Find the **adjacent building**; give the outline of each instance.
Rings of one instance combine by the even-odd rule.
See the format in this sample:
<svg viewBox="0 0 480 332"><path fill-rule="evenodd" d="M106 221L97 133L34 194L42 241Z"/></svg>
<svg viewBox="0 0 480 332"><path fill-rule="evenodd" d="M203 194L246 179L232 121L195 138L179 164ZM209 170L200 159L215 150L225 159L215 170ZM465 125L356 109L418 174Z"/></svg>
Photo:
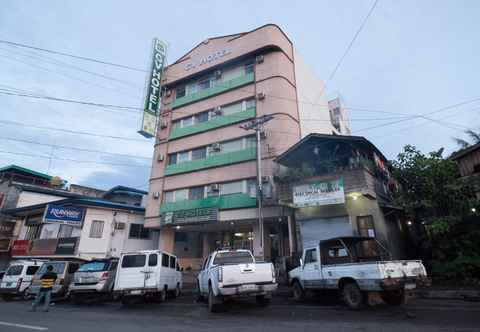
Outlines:
<svg viewBox="0 0 480 332"><path fill-rule="evenodd" d="M280 205L290 206L294 210L297 228L296 251L301 252L302 248L316 245L318 241L340 236L362 236L375 237L389 250L395 259L408 257L409 230L402 209L392 203L392 194L397 184L391 173L389 164L381 152L369 141L363 137L336 135L310 134L275 159L277 162L286 167L278 177Z"/></svg>
<svg viewBox="0 0 480 332"><path fill-rule="evenodd" d="M459 172L462 177L470 179L471 183L475 185L476 194L478 199L480 199L480 143L478 143L473 145L459 151L451 155L450 159L455 161L458 165Z"/></svg>
<svg viewBox="0 0 480 332"><path fill-rule="evenodd" d="M302 60L289 38L278 26L269 24L248 32L206 39L165 69L162 79L162 102L155 147L145 218L146 227L160 230L160 247L179 256L181 267L199 269L205 257L215 248L225 247L253 249L255 255L271 259L292 254L291 241L293 229L292 209L278 204L274 176L280 169L275 159L303 137L314 132L337 135L350 133L347 112L337 101L329 103L324 94L324 84ZM272 115L273 119L263 126L260 143L265 207L263 212L265 222L264 247L260 245L260 238L256 192L257 142L254 131L242 129L241 124L266 115Z"/></svg>

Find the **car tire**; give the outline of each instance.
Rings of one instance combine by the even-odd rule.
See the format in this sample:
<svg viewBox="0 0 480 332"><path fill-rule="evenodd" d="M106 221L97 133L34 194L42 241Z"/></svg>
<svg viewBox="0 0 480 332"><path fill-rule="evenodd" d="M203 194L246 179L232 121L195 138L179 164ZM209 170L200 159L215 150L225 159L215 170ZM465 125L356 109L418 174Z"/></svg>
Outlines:
<svg viewBox="0 0 480 332"><path fill-rule="evenodd" d="M405 300L405 294L404 290L398 290L396 291L392 291L382 292L381 295L382 300L387 304L396 306L404 304Z"/></svg>
<svg viewBox="0 0 480 332"><path fill-rule="evenodd" d="M13 295L9 294L3 294L2 297L3 301L8 302L12 301L13 299Z"/></svg>
<svg viewBox="0 0 480 332"><path fill-rule="evenodd" d="M175 298L179 297L181 293L180 286L181 285L177 284L175 289L172 294L173 294L173 298Z"/></svg>
<svg viewBox="0 0 480 332"><path fill-rule="evenodd" d="M349 282L342 287L342 296L343 300L348 307L353 310L358 310L364 307L365 299L364 295L358 286L355 282Z"/></svg>
<svg viewBox="0 0 480 332"><path fill-rule="evenodd" d="M202 295L199 282L197 280L196 296L196 302L203 302L205 301L205 297Z"/></svg>
<svg viewBox="0 0 480 332"><path fill-rule="evenodd" d="M167 293L167 288L164 288L164 290L160 292L159 296L159 300L160 302L164 302L166 301Z"/></svg>
<svg viewBox="0 0 480 332"><path fill-rule="evenodd" d="M20 295L20 296L23 301L26 301L30 300L31 297L29 293L28 292L28 288L24 290Z"/></svg>
<svg viewBox="0 0 480 332"><path fill-rule="evenodd" d="M210 285L209 289L208 300L208 308L210 312L215 313L219 312L221 307L222 301L216 296L215 296L211 287Z"/></svg>
<svg viewBox="0 0 480 332"><path fill-rule="evenodd" d="M256 302L258 306L263 307L267 307L270 303L271 299L267 297L264 295L259 295L261 296L256 296Z"/></svg>
<svg viewBox="0 0 480 332"><path fill-rule="evenodd" d="M293 285L293 298L296 302L300 302L304 300L305 296L305 292L301 285L299 281L295 281Z"/></svg>

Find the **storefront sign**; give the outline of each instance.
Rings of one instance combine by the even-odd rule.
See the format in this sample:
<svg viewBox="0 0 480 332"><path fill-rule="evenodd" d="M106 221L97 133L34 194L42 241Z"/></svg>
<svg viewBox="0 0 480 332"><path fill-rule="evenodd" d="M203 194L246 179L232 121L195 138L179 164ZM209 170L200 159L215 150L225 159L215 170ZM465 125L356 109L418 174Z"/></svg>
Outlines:
<svg viewBox="0 0 480 332"><path fill-rule="evenodd" d="M45 256L54 255L57 247L58 239L39 239L33 241L32 246L30 252L31 255L38 256Z"/></svg>
<svg viewBox="0 0 480 332"><path fill-rule="evenodd" d="M139 133L145 137L150 138L155 136L157 117L161 100L161 79L166 59L166 53L167 47L165 43L155 38L153 41L153 51L152 66L147 85L146 92L146 96L143 115L142 127Z"/></svg>
<svg viewBox="0 0 480 332"><path fill-rule="evenodd" d="M320 182L316 182L299 186L293 187L293 202L296 207L316 206L334 204L341 204L345 203L344 184L343 178L337 180Z"/></svg>
<svg viewBox="0 0 480 332"><path fill-rule="evenodd" d="M83 223L84 218L86 209L82 207L64 206L52 204L48 204L46 208L44 219L45 222L52 222L66 224L73 226L81 227Z"/></svg>
<svg viewBox="0 0 480 332"><path fill-rule="evenodd" d="M193 61L185 65L185 70L188 71L202 65L210 63L219 59L231 53L231 51L226 49L222 49L224 50L217 51L205 57L204 57L197 61Z"/></svg>
<svg viewBox="0 0 480 332"><path fill-rule="evenodd" d="M12 236L13 235L13 231L15 227L15 222L11 222L3 221L5 222L0 222L0 238L8 238Z"/></svg>
<svg viewBox="0 0 480 332"><path fill-rule="evenodd" d="M55 252L56 255L74 255L77 244L79 238L77 237L73 237L69 238L59 238Z"/></svg>
<svg viewBox="0 0 480 332"><path fill-rule="evenodd" d="M0 252L8 252L10 248L11 239L0 239Z"/></svg>
<svg viewBox="0 0 480 332"><path fill-rule="evenodd" d="M26 256L29 254L31 241L29 240L15 240L13 243L11 250L11 255L14 256Z"/></svg>
<svg viewBox="0 0 480 332"><path fill-rule="evenodd" d="M162 224L166 225L171 224L180 224L193 223L210 222L217 221L218 217L218 208L199 208L197 209L192 209L173 212L169 212L162 214Z"/></svg>

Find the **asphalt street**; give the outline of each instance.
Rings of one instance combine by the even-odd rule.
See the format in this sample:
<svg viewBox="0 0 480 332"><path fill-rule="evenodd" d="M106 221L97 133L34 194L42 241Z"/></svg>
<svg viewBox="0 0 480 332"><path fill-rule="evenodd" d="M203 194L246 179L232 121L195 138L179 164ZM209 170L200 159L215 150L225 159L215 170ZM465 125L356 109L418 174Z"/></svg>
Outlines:
<svg viewBox="0 0 480 332"><path fill-rule="evenodd" d="M431 331L480 331L480 303L457 301L435 300L416 300L405 309L398 307L378 306L359 311L351 311L335 302L316 299L311 299L303 304L293 304L290 300L276 298L268 308L258 308L254 302L246 301L227 303L225 312L214 314L208 313L206 305L202 303L195 303L191 296L184 296L164 303L155 303L141 304L125 308L119 302L85 305L74 305L70 303L57 303L48 313L40 312L28 312L30 302L20 301L6 302L0 301L0 331L11 332L48 331L76 332L81 331L95 332L170 331L220 331L224 332L245 331L339 331L406 331L411 332L420 331L424 332Z"/></svg>

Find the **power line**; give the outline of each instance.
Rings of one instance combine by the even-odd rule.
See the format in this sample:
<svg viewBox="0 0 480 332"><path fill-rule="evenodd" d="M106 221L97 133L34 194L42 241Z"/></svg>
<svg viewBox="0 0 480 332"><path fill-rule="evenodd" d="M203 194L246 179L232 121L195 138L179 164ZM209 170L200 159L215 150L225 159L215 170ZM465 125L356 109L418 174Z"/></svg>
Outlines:
<svg viewBox="0 0 480 332"><path fill-rule="evenodd" d="M130 167L147 168L151 168L151 166L143 165L126 164L120 163L101 162L97 161L78 160L76 159L63 158L51 156L33 154L27 153L8 151L4 150L0 150L0 154L1 153L16 155L25 156L37 158L49 159L53 159L63 161L67 161L81 163L103 164L107 165L120 166Z"/></svg>
<svg viewBox="0 0 480 332"><path fill-rule="evenodd" d="M65 56L81 60L93 62L102 64L131 70L145 73L149 71L137 68L130 66L105 61L93 58L71 54L63 52L42 48L29 45L21 43L13 42L5 40L0 40L0 43L2 43L19 47L33 49L39 51Z"/></svg>
<svg viewBox="0 0 480 332"><path fill-rule="evenodd" d="M128 141L143 142L146 140L142 139L137 139L126 137L120 136L102 135L89 132L69 130L67 129L49 127L43 126L31 125L13 121L5 120L0 120L0 123L2 123L7 125L27 127L39 129L44 130L49 130L63 132L71 134L75 134L82 135L97 137L109 138Z"/></svg>
<svg viewBox="0 0 480 332"><path fill-rule="evenodd" d="M151 160L152 158L127 154L116 153L104 151L95 150L83 148L74 147L55 144L42 143L40 142L33 141L22 139L6 137L0 137L1 140L5 140L18 142L37 145L51 147L57 149L61 149L74 150L86 152L97 153L108 155L118 156L122 157L137 158L142 159Z"/></svg>

